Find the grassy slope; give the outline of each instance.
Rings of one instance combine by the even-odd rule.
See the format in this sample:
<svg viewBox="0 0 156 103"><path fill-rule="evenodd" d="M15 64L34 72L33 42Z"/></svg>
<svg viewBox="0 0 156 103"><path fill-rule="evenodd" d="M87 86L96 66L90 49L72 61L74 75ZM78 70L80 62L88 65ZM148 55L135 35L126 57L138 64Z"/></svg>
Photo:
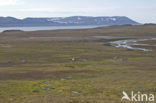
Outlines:
<svg viewBox="0 0 156 103"><path fill-rule="evenodd" d="M87 39L66 39L62 38L58 39L30 39L25 37L35 37L46 36L50 37L55 36L77 36L100 35L107 35L120 37L139 38L156 37L156 26L137 26L132 27L126 26L128 27L115 27L81 30L42 31L18 33L4 33L0 34L0 79L0 103L120 103L121 96L123 90L128 92L132 91L140 91L144 93L156 93L156 84L155 80L156 76L156 65L155 63L156 59L156 55L155 51L151 52L135 51L130 51L126 49L122 48L116 48L111 46L105 45L109 40ZM42 87L50 88L53 90L47 91L42 89ZM72 62L71 59L73 57L77 58L76 62ZM27 62L22 62L23 58L27 60ZM118 55L118 60L113 58ZM78 94L73 93L73 91L78 91ZM155 50L156 46L151 48ZM122 59L127 59L126 61L122 61ZM149 41L150 45L153 41ZM8 63L9 60L13 63Z"/></svg>

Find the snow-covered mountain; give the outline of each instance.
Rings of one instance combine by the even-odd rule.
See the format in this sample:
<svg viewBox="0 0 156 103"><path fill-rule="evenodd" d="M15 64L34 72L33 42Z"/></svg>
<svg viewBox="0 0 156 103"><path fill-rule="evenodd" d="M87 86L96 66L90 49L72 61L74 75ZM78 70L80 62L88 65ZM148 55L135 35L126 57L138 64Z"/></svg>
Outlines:
<svg viewBox="0 0 156 103"><path fill-rule="evenodd" d="M60 17L44 18L32 18L18 19L11 17L0 17L0 27L7 27L24 26L74 26L79 25L77 26L84 25L108 25L106 26L115 25L122 25L129 24L133 25L137 25L141 24L137 22L132 20L127 17L123 16L106 17L96 17L80 16L73 16L71 17Z"/></svg>

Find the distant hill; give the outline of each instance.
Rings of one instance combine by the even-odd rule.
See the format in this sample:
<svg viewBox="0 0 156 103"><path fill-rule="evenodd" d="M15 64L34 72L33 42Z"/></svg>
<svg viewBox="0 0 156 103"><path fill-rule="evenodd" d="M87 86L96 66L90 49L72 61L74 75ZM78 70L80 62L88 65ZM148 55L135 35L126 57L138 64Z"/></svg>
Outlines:
<svg viewBox="0 0 156 103"><path fill-rule="evenodd" d="M123 16L106 17L96 17L80 16L73 16L71 17L60 17L44 18L31 18L19 19L11 17L0 17L0 27L16 27L20 26L24 27L31 26L73 26L90 25L105 25L109 26L114 25L124 25L128 24L133 25L139 25L141 24L137 22L132 20L127 17Z"/></svg>
<svg viewBox="0 0 156 103"><path fill-rule="evenodd" d="M16 32L23 32L25 31L19 30L4 30L3 33Z"/></svg>
<svg viewBox="0 0 156 103"><path fill-rule="evenodd" d="M156 26L156 24L152 23L147 23L143 25L147 26Z"/></svg>

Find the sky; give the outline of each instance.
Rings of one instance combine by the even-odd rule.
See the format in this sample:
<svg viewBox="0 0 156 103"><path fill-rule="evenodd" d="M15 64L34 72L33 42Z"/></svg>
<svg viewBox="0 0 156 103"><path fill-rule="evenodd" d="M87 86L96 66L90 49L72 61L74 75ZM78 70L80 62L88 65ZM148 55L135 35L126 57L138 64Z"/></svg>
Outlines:
<svg viewBox="0 0 156 103"><path fill-rule="evenodd" d="M78 16L126 16L138 22L143 23L156 23L156 0L0 0L0 16L5 16L3 17L10 16L18 18L35 17L59 17Z"/></svg>

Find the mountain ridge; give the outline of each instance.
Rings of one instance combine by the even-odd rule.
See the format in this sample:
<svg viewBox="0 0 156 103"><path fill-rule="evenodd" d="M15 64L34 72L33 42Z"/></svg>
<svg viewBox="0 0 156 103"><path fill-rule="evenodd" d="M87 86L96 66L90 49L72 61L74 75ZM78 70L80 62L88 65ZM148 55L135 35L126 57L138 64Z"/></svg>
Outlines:
<svg viewBox="0 0 156 103"><path fill-rule="evenodd" d="M0 17L0 27L16 27L20 26L24 27L37 26L73 26L90 25L103 25L107 26L118 25L124 25L128 24L135 25L139 25L141 24L125 16L111 16L113 17L105 16L94 17L90 16L71 16L69 17L56 17L34 18L30 17L22 19L18 19L13 17Z"/></svg>

